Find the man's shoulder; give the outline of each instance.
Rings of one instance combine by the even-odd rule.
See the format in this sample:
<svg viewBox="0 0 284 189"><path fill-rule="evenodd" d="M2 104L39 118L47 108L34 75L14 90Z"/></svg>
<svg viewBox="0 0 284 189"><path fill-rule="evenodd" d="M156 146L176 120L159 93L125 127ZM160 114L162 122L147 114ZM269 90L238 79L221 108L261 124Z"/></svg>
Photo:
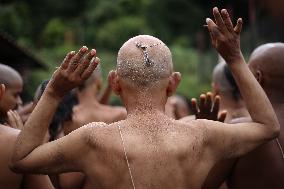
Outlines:
<svg viewBox="0 0 284 189"><path fill-rule="evenodd" d="M81 130L80 132L86 136L86 135L88 136L97 137L99 136L107 133L108 135L112 134L110 132L115 129L117 129L117 126L115 126L119 123L117 122L109 124L102 122L92 122L83 126L76 130Z"/></svg>
<svg viewBox="0 0 284 189"><path fill-rule="evenodd" d="M117 135L118 137L118 124L121 124L121 122L116 122L111 124L107 124L103 122L92 122L80 128L78 128L82 130L81 132L82 138L84 141L92 146L95 146L104 144L113 143L116 137Z"/></svg>
<svg viewBox="0 0 284 189"><path fill-rule="evenodd" d="M109 126L109 125L103 122L93 122L89 123L79 128L80 129L82 133L90 134L90 132L100 130L105 128Z"/></svg>
<svg viewBox="0 0 284 189"><path fill-rule="evenodd" d="M190 116L186 117L185 119L175 120L175 123L184 125L190 128L199 127L203 127L206 121L205 121L201 119L195 119L195 117L188 117Z"/></svg>
<svg viewBox="0 0 284 189"><path fill-rule="evenodd" d="M184 121L186 120L176 120L175 119L174 124L180 128L182 128L186 130L190 134L198 135L198 133L201 134L205 132L207 132L206 125L206 121L204 122L203 120L199 119L187 119L189 120Z"/></svg>

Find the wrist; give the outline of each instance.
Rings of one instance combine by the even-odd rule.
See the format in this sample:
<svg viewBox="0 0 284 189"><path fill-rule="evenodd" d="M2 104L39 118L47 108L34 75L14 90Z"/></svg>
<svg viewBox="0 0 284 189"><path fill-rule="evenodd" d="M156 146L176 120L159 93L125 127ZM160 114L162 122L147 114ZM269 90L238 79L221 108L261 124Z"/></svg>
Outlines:
<svg viewBox="0 0 284 189"><path fill-rule="evenodd" d="M44 91L45 95L46 95L50 98L51 98L57 101L61 101L61 99L62 99L64 95L60 94L59 94L52 88L47 86L45 92Z"/></svg>
<svg viewBox="0 0 284 189"><path fill-rule="evenodd" d="M239 65L245 63L244 57L243 56L241 52L239 54L235 56L230 58L231 59L225 60L228 66L231 67L237 65Z"/></svg>

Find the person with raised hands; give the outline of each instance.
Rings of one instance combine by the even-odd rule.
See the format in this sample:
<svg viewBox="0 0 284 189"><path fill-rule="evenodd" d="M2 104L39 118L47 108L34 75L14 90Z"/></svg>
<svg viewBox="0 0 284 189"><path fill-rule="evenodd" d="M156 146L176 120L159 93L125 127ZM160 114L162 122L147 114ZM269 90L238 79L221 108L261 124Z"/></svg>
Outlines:
<svg viewBox="0 0 284 189"><path fill-rule="evenodd" d="M186 122L171 119L165 115L165 105L168 97L174 93L181 77L179 73L173 71L172 57L169 48L160 40L154 37L146 35L140 35L132 38L123 44L118 53L116 70L110 72L109 77L113 91L120 96L127 110L127 119L112 124L100 123L90 123L53 142L41 145L44 134L61 97L69 90L83 82L95 68L98 61L90 63L95 54L93 50L83 59L87 49L83 48L75 55L71 52L60 67L54 74L46 90L26 124L18 139L11 161L11 169L16 171L42 173L55 173L73 171L80 171L84 173L93 187L105 189L118 188L166 188L190 188L197 189L201 187L210 169L221 159L240 156L262 144L276 137L279 133L279 124L269 101L245 63L240 50L239 39L242 23L240 19L234 30L226 10L219 11L214 7L215 23L210 19L206 19L214 46L227 62L235 78L252 118L253 122L237 124L233 127L229 124L213 121L199 119Z"/></svg>
<svg viewBox="0 0 284 189"><path fill-rule="evenodd" d="M11 171L8 166L10 159L11 154L13 150L17 137L19 134L23 124L20 118L16 113L12 111L8 111L8 124L4 125L0 124L0 147L1 151L0 162L0 184L1 188L14 189L26 188L31 189L36 189L40 187L42 189L53 189L53 187L48 176L44 175L20 174L17 174ZM5 85L0 83L0 99L1 101L5 92Z"/></svg>

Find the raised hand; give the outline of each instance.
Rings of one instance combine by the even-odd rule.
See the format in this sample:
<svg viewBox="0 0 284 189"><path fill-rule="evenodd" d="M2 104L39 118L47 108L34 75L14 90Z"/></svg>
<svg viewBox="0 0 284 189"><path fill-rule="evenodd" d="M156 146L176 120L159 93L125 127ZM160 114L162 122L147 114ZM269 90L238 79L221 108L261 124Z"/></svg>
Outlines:
<svg viewBox="0 0 284 189"><path fill-rule="evenodd" d="M206 20L210 34L212 44L214 47L226 61L229 64L235 61L236 59L238 60L243 57L242 56L240 48L240 33L242 29L242 20L240 17L237 21L237 23L235 27L233 25L229 15L226 9L221 9L221 14L216 6L214 9L213 7L213 13L215 21L215 22L208 18Z"/></svg>
<svg viewBox="0 0 284 189"><path fill-rule="evenodd" d="M99 63L99 58L95 57L96 53L97 52L93 49L88 53L87 54L88 48L84 46L79 50L78 54L73 51L69 52L66 56L61 65L54 73L50 81L46 90L56 97L63 97L67 92L83 83L93 72Z"/></svg>
<svg viewBox="0 0 284 189"><path fill-rule="evenodd" d="M199 106L196 99L194 98L191 100L193 111L196 117L196 119L205 119L217 121L224 122L227 113L225 111L221 112L219 118L218 115L219 111L220 97L218 96L216 96L214 102L213 101L212 93L208 92L205 96L205 94L202 94L200 95Z"/></svg>
<svg viewBox="0 0 284 189"><path fill-rule="evenodd" d="M11 128L22 130L23 126L23 122L20 116L16 111L10 110L7 112L8 118L8 126L13 127Z"/></svg>

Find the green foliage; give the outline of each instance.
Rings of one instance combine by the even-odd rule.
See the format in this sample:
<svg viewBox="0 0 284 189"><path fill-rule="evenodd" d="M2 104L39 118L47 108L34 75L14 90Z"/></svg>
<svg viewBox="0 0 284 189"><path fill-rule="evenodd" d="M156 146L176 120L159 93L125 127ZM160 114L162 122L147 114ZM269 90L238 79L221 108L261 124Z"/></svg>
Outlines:
<svg viewBox="0 0 284 189"><path fill-rule="evenodd" d="M68 28L67 27L60 19L56 18L52 19L47 23L47 24L42 33L42 39L43 45L47 46L48 47L52 46L56 46L64 43L64 35Z"/></svg>
<svg viewBox="0 0 284 189"><path fill-rule="evenodd" d="M118 50L121 45L127 40L131 37L141 34L147 34L151 33L144 21L144 20L138 17L122 17L115 20L109 22L104 25L98 30L97 35L97 39L98 45L106 49L113 50Z"/></svg>
<svg viewBox="0 0 284 189"><path fill-rule="evenodd" d="M177 90L177 93L181 94L188 97L195 97L199 95L201 93L210 90L210 80L208 79L204 79L202 80L201 78L205 78L208 76L204 75L200 77L199 76L200 72L199 71L199 64L202 59L201 55L198 55L198 53L195 49L191 48L186 48L179 46L172 46L171 51L172 51L174 67L175 71L181 72L182 78L181 82ZM204 65L203 69L210 66L210 62L209 65ZM210 70L209 72L204 73L210 75L209 77L211 77ZM202 56L206 56L207 55L202 55Z"/></svg>
<svg viewBox="0 0 284 189"><path fill-rule="evenodd" d="M17 0L0 3L0 29L12 34L20 43L33 50L46 64L48 68L47 70L34 70L29 80L28 91L31 96L38 84L44 79L48 79L54 70L61 62L68 51L79 49L81 45L86 45L91 48L96 48L102 64L104 80L106 81L107 72L115 67L116 59L116 54L120 46L129 38L139 34L146 34L155 35L171 47L175 70L181 72L182 76L182 80L177 92L189 97L196 97L202 92L210 90L211 72L216 60L216 55L209 51L208 38L204 37L203 41L198 38L196 33L207 36L203 31L203 27L204 19L210 15L209 11L213 4L204 1L194 0L92 0L82 0L78 1L72 0L24 0L18 1ZM118 103L117 98L113 98L114 103ZM225 0L222 5L228 4Z"/></svg>

